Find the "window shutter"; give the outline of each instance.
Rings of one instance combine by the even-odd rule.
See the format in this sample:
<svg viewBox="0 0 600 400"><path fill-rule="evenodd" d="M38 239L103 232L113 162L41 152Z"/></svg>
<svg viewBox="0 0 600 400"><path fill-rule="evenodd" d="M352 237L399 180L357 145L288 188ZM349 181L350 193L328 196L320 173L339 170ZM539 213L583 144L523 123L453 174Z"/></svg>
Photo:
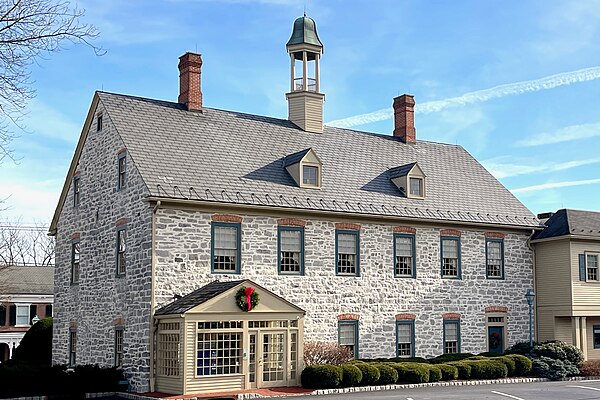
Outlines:
<svg viewBox="0 0 600 400"><path fill-rule="evenodd" d="M579 254L579 280L582 281L586 281L586 265L585 254Z"/></svg>
<svg viewBox="0 0 600 400"><path fill-rule="evenodd" d="M14 305L10 305L9 310L9 325L12 326L16 325L16 305L12 304Z"/></svg>
<svg viewBox="0 0 600 400"><path fill-rule="evenodd" d="M2 327L6 325L6 312L7 310L5 305L1 305L0 303L0 327Z"/></svg>

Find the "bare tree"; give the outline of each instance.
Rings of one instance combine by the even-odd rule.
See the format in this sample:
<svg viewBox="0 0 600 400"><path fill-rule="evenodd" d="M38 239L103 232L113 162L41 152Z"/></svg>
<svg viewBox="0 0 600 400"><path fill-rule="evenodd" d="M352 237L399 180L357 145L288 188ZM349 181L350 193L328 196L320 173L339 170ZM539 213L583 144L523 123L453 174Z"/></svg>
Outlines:
<svg viewBox="0 0 600 400"><path fill-rule="evenodd" d="M54 239L46 234L48 228L44 224L37 222L31 225L26 226L18 222L0 222L0 268L11 266L50 266L54 265Z"/></svg>
<svg viewBox="0 0 600 400"><path fill-rule="evenodd" d="M7 156L12 158L10 143L16 135L7 129L9 121L22 129L20 121L24 114L27 103L35 94L30 77L30 66L52 53L59 51L68 43L83 43L91 47L99 55L103 51L90 42L98 36L97 28L81 21L85 11L65 0L0 0L0 162Z"/></svg>

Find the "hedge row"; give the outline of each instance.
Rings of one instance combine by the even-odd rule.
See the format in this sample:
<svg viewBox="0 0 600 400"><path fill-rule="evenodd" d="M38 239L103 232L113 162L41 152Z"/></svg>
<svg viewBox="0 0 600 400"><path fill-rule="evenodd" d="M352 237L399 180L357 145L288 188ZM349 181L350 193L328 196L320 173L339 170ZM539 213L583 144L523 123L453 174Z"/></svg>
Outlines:
<svg viewBox="0 0 600 400"><path fill-rule="evenodd" d="M496 357L480 357L471 355L469 358L455 357L461 361L450 361L446 363L433 364L420 362L399 362L379 361L367 362L359 360L355 360L341 366L329 365L313 365L305 368L301 376L301 385L307 388L319 389L343 387L413 383L422 383L453 380L458 379L497 379L509 376L523 376L530 373L532 366L531 361L522 355L511 355Z"/></svg>

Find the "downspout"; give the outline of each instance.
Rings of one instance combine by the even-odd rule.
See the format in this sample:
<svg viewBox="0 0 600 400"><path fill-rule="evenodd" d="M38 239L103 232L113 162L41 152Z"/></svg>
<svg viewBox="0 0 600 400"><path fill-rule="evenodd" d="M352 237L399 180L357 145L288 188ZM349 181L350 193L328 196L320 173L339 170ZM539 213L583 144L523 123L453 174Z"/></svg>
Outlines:
<svg viewBox="0 0 600 400"><path fill-rule="evenodd" d="M156 326L154 322L155 296L154 297L155 285L155 271L156 267L155 262L155 253L156 235L155 231L156 223L156 214L158 209L161 205L161 201L158 200L152 210L151 233L151 276L150 299L150 328L149 332L150 362L150 392L155 392L155 362L156 358L154 349L155 345Z"/></svg>
<svg viewBox="0 0 600 400"><path fill-rule="evenodd" d="M533 265L532 273L533 275L533 279L534 291L536 295L534 298L534 341L537 341L538 336L537 303L538 294L536 276L536 256L535 251L531 243L531 241L536 231L535 229L532 229L531 234L527 240L527 244L528 248L532 251Z"/></svg>

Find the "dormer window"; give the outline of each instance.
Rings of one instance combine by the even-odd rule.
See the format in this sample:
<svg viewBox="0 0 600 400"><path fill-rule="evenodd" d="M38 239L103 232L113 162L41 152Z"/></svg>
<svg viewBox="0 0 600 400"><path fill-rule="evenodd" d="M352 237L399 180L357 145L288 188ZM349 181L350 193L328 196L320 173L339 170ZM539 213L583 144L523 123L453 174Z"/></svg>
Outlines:
<svg viewBox="0 0 600 400"><path fill-rule="evenodd" d="M314 151L310 148L298 152L284 157L284 167L299 187L310 188L317 189L321 187L322 177L322 163Z"/></svg>
<svg viewBox="0 0 600 400"><path fill-rule="evenodd" d="M416 162L414 163L408 164L392 168L388 170L389 179L397 186L401 194L408 198L424 199L426 194L425 181L426 177L423 171Z"/></svg>

